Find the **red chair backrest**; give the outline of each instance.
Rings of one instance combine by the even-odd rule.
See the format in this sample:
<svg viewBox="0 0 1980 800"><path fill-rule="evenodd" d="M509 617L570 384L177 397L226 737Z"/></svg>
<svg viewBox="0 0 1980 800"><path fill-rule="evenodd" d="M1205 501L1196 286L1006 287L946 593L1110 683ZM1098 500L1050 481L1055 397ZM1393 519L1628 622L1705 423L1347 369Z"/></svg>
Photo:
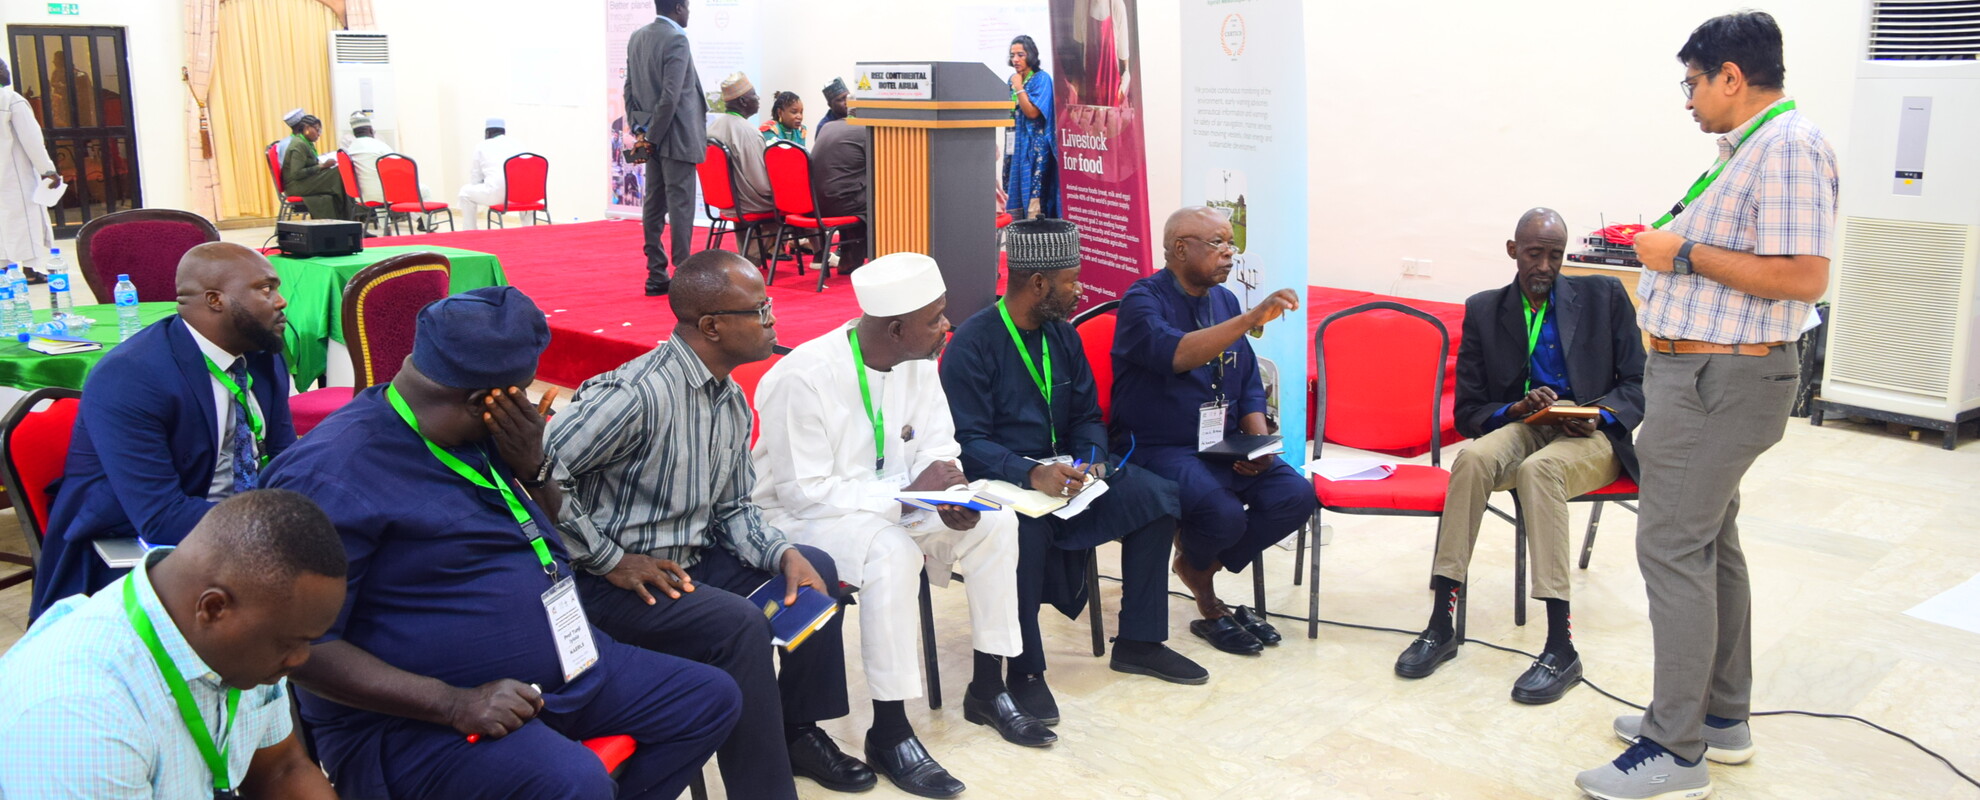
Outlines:
<svg viewBox="0 0 1980 800"><path fill-rule="evenodd" d="M169 209L135 209L112 213L92 220L78 232L76 245L77 261L86 282L99 302L111 302L118 274L128 274L142 302L172 301L177 298L176 279L177 265L186 252L201 244L220 241L219 231L212 223L192 212Z"/></svg>
<svg viewBox="0 0 1980 800"><path fill-rule="evenodd" d="M1114 381L1111 351L1116 331L1117 317L1112 311L1099 314L1081 322L1076 327L1094 379L1099 406L1104 421L1110 421L1112 401L1111 391Z"/></svg>
<svg viewBox="0 0 1980 800"><path fill-rule="evenodd" d="M696 166L697 175L705 204L716 209L736 209L733 186L732 160L726 146L717 140L709 139L706 144L704 161Z"/></svg>
<svg viewBox="0 0 1980 800"><path fill-rule="evenodd" d="M732 370L730 377L737 382L751 411L752 423L750 442L752 448L756 440L759 426L756 421L756 414L754 406L754 395L764 375L783 356L774 354L769 358L761 361L743 365Z"/></svg>
<svg viewBox="0 0 1980 800"><path fill-rule="evenodd" d="M379 156L376 167L385 202L389 204L423 202L417 177L417 166L414 160L396 153Z"/></svg>
<svg viewBox="0 0 1980 800"><path fill-rule="evenodd" d="M773 206L779 214L812 216L815 207L811 181L809 156L805 149L793 143L781 140L769 145L764 154L771 190Z"/></svg>
<svg viewBox="0 0 1980 800"><path fill-rule="evenodd" d="M1316 333L1318 425L1315 438L1359 449L1389 451L1430 447L1433 464L1440 462L1440 421L1444 366L1449 348L1449 335L1439 320L1417 309L1391 302L1364 303L1335 313L1323 320Z"/></svg>
<svg viewBox="0 0 1980 800"><path fill-rule="evenodd" d="M335 153L339 173L344 189L349 197L361 201L362 195L353 163L348 153L339 148Z"/></svg>
<svg viewBox="0 0 1980 800"><path fill-rule="evenodd" d="M505 192L504 204L540 204L545 201L547 193L547 158L537 154L525 152L511 157L504 162Z"/></svg>
<svg viewBox="0 0 1980 800"><path fill-rule="evenodd" d="M280 140L269 144L265 150L266 157L274 186L279 194L285 194L283 180L281 174L281 156L278 150Z"/></svg>
<svg viewBox="0 0 1980 800"><path fill-rule="evenodd" d="M80 392L59 388L39 390L25 397L5 416L6 483L32 551L38 553L45 534L44 527L51 501L47 490L49 485L61 478L80 405ZM36 411L44 402L46 407Z"/></svg>
<svg viewBox="0 0 1980 800"><path fill-rule="evenodd" d="M599 757L607 773L615 773L621 764L637 751L637 741L630 735L614 735L584 740L583 745Z"/></svg>
<svg viewBox="0 0 1980 800"><path fill-rule="evenodd" d="M345 288L342 305L345 336L350 349L354 376L353 392L392 380L412 350L418 312L425 306L447 296L450 290L450 260L436 252L414 252L388 258L359 271Z"/></svg>

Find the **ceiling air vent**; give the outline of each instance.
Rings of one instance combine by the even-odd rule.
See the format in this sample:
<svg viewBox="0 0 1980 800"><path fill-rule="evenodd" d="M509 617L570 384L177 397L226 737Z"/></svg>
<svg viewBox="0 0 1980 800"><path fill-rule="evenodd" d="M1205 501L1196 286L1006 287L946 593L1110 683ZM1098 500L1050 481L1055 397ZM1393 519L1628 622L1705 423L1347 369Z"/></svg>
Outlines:
<svg viewBox="0 0 1980 800"><path fill-rule="evenodd" d="M1879 61L1973 61L1980 58L1980 0L1877 0L1873 2L1869 44L1869 59Z"/></svg>
<svg viewBox="0 0 1980 800"><path fill-rule="evenodd" d="M388 39L387 34L350 32L335 32L332 39L333 44L332 61L338 63L390 64Z"/></svg>

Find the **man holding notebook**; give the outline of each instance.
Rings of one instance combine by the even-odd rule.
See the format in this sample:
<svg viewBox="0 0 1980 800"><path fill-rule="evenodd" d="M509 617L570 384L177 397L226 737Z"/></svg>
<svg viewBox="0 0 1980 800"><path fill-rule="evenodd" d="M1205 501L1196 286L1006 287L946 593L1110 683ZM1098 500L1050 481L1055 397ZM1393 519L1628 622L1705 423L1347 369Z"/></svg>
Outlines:
<svg viewBox="0 0 1980 800"><path fill-rule="evenodd" d="M1584 669L1572 644L1568 601L1570 554L1568 500L1637 472L1630 432L1642 419L1644 354L1632 306L1619 280L1604 276L1559 275L1570 233L1560 216L1551 209L1534 208L1523 215L1506 247L1517 268L1513 283L1468 298L1457 364L1455 423L1460 433L1474 441L1455 459L1444 512L1440 520L1432 579L1433 609L1427 630L1398 657L1394 671L1404 678L1425 678L1458 651L1454 613L1490 492L1516 490L1531 546L1532 595L1546 604L1549 628L1545 650L1513 685L1512 699L1527 704L1553 703L1580 680Z"/></svg>
<svg viewBox="0 0 1980 800"><path fill-rule="evenodd" d="M1065 499L1093 494L1087 509L1065 519L1053 514L1019 517L1018 610L1025 651L1009 661L1008 689L1023 708L1049 726L1061 717L1043 676L1046 664L1037 620L1044 599L1074 618L1084 606L1086 567L1098 544L1121 541L1123 594L1112 669L1184 684L1207 683L1208 672L1163 644L1168 637L1166 564L1180 513L1175 483L1145 470L1131 468L1109 449L1096 386L1079 334L1067 320L1082 297L1078 230L1070 221L1043 219L1014 222L1006 232L1010 286L1001 302L978 312L957 329L940 367L966 474Z"/></svg>

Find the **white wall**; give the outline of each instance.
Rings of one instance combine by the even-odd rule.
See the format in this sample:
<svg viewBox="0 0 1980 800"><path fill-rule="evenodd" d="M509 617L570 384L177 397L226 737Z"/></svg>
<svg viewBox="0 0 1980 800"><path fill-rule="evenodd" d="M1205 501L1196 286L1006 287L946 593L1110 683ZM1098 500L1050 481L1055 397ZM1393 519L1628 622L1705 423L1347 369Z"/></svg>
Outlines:
<svg viewBox="0 0 1980 800"><path fill-rule="evenodd" d="M126 27L132 109L138 137L137 150L143 200L148 207L190 208L186 113L190 102L180 75L184 59L184 13L182 4L168 0L81 0L78 16L50 16L45 2L25 0L0 0L0 20L9 25L68 25Z"/></svg>
<svg viewBox="0 0 1980 800"><path fill-rule="evenodd" d="M1593 231L1603 213L1611 223L1655 220L1716 157L1714 137L1700 133L1683 107L1676 53L1696 24L1745 4L1723 0L1672 0L1651 6L1614 0L1526 0L1485 4L1466 0L1419 0L1409 3L1329 4L1308 14L1312 278L1317 284L1381 292L1396 288L1404 256L1433 260L1431 279L1411 282L1404 292L1427 299L1454 300L1509 281L1513 269L1502 247L1522 210L1536 205L1553 206L1577 231ZM1826 133L1844 160L1862 4L1859 0L1779 0L1754 4L1776 16L1784 30L1788 93Z"/></svg>

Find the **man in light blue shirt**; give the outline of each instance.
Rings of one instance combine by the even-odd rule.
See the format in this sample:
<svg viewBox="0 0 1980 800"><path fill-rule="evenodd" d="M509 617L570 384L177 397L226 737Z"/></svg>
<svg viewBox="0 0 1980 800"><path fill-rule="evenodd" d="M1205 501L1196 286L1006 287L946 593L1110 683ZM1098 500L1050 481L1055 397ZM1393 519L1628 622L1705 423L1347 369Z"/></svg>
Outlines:
<svg viewBox="0 0 1980 800"><path fill-rule="evenodd" d="M0 773L0 798L78 798L106 799L228 797L335 798L334 791L293 733L285 676L308 659L311 643L333 624L345 596L346 555L335 529L319 507L301 494L273 489L247 492L220 503L199 522L178 547L158 547L131 574L92 596L73 595L51 606L0 662Z"/></svg>

